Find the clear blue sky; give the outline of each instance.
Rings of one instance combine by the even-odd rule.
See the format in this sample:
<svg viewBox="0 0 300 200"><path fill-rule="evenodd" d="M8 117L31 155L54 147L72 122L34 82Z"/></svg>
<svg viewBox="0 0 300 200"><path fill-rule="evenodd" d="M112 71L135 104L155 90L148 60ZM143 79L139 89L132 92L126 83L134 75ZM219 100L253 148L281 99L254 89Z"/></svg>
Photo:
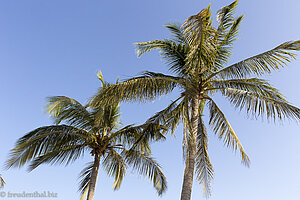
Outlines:
<svg viewBox="0 0 300 200"><path fill-rule="evenodd" d="M169 36L163 25L172 22L182 23L187 17L198 12L211 2L213 13L219 8L232 2L232 0L217 1L197 0L154 0L150 1L132 0L127 1L73 0L0 0L0 112L0 135L0 164L3 165L9 151L17 139L29 131L40 126L52 124L44 109L46 96L63 95L73 97L83 103L96 92L99 82L96 77L97 71L101 70L106 80L114 82L118 76L123 80L144 70L167 72L156 51L138 59L134 50L134 42L158 39ZM239 155L231 152L214 135L210 136L209 151L215 170L212 199L217 200L251 200L255 199L274 200L300 200L300 174L299 170L300 160L300 135L299 126L295 122L273 123L262 122L249 119L220 98L216 98L222 107L252 160L251 168L246 168L240 164ZM300 39L300 4L299 0L250 0L241 0L236 14L245 14L245 18L241 26L240 38L236 43L231 63L272 48L285 41ZM95 199L150 200L159 199L170 200L179 199L183 172L183 162L181 148L181 127L176 131L176 138L169 137L168 141L153 145L153 153L164 169L168 182L168 190L162 197L158 197L149 181L128 171L120 191L113 192L111 188L113 180L100 171L96 192ZM25 168L0 171L8 184L3 191L17 192L52 191L58 193L59 200L79 199L79 195L77 191L78 181L77 177L86 162L92 159L88 155L69 166L42 166L28 174ZM299 80L300 68L300 56L299 59L290 64L284 69L275 72L270 76L266 76L295 106L300 106ZM147 104L122 104L122 120L124 124L141 123L154 113L165 106L172 99L172 95ZM194 200L203 199L201 187L195 182L192 196Z"/></svg>

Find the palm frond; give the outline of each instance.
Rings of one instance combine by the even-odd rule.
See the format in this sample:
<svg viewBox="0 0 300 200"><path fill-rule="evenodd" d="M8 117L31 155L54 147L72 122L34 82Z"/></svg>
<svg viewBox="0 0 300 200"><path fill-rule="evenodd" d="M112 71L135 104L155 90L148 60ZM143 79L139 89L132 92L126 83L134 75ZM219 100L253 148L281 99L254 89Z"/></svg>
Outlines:
<svg viewBox="0 0 300 200"><path fill-rule="evenodd" d="M177 42L183 44L187 45L186 39L185 39L183 31L180 26L181 25L175 24L168 24L163 27L165 27L173 34Z"/></svg>
<svg viewBox="0 0 300 200"><path fill-rule="evenodd" d="M156 124L162 124L166 127L171 130L171 134L173 135L176 128L182 117L184 102L184 101L179 102L179 104L176 103L184 97L182 96L173 101L169 106L168 106L164 109L158 112L147 121Z"/></svg>
<svg viewBox="0 0 300 200"><path fill-rule="evenodd" d="M100 132L104 134L105 134L114 130L115 130L122 125L119 119L120 119L120 108L118 104L114 104L116 105L112 105L100 106L96 107L91 110L91 114L93 118L94 124L93 128L95 132Z"/></svg>
<svg viewBox="0 0 300 200"><path fill-rule="evenodd" d="M226 88L228 89L223 90L223 95L226 96L233 105L241 110L245 109L248 114L251 114L256 117L261 116L266 116L267 119L272 118L276 121L276 118L281 120L285 118L299 120L300 118L300 109L288 103L285 99L281 98L276 94L266 95L244 90L231 88Z"/></svg>
<svg viewBox="0 0 300 200"><path fill-rule="evenodd" d="M161 95L170 93L174 89L177 84L175 80L167 79L163 77L152 77L148 75L143 75L145 76L141 76L126 80L126 81L103 88L100 88L95 96L90 100L90 106L93 108L103 105L108 105L114 103L128 101L132 102L137 101L143 102L153 100Z"/></svg>
<svg viewBox="0 0 300 200"><path fill-rule="evenodd" d="M78 145L65 145L61 147L55 148L53 150L43 154L36 157L30 162L29 171L33 170L42 164L52 164L50 165L59 164L59 165L63 164L67 165L75 161L79 158L83 156L84 152L85 152L86 146L85 144L82 144Z"/></svg>
<svg viewBox="0 0 300 200"><path fill-rule="evenodd" d="M217 44L215 55L216 53L215 64L214 68L212 68L210 73L217 72L215 71L219 70L224 67L225 63L226 65L232 53L231 51L233 42L237 39L237 36L239 31L239 27L242 20L244 16L240 16L240 17L233 21L231 26L228 32L227 33L225 32L219 33L219 36L218 41L219 39L218 46Z"/></svg>
<svg viewBox="0 0 300 200"><path fill-rule="evenodd" d="M48 110L47 110L52 117L54 117L55 121L56 124L60 124L63 120L64 121L69 124L69 125L74 126L79 128L90 129L93 127L93 119L89 112L87 111L86 107L82 105L77 101L71 98L64 96L56 96L52 97L49 97L48 100Z"/></svg>
<svg viewBox="0 0 300 200"><path fill-rule="evenodd" d="M286 42L278 46L271 50L257 55L244 60L229 66L218 71L210 75L208 78L209 79L217 75L219 77L222 79L229 78L245 78L250 75L254 74L259 76L265 73L270 73L272 70L279 69L280 66L284 67L283 66L295 59L296 54L289 52L292 51L296 51L300 50L300 40L296 41Z"/></svg>
<svg viewBox="0 0 300 200"><path fill-rule="evenodd" d="M105 158L102 163L102 165L109 176L114 176L115 178L114 184L113 185L113 189L115 190L120 188L122 181L125 175L125 171L127 167L127 166L124 159L123 160L122 156L112 149L106 154Z"/></svg>
<svg viewBox="0 0 300 200"><path fill-rule="evenodd" d="M27 163L32 161L38 157L57 150L57 149L62 148L76 147L77 145L81 145L87 142L94 140L94 138L86 132L77 128L65 125L56 125L54 126L49 126L41 127L30 132L24 136L19 139L16 143L15 147L10 151L9 158L6 163L6 168L15 167L20 167Z"/></svg>
<svg viewBox="0 0 300 200"><path fill-rule="evenodd" d="M204 72L214 65L216 47L217 43L216 36L216 31L213 27L212 24L210 6L197 14L192 16L188 18L182 26L183 28L185 37L188 38L188 41L190 49L186 57L186 61L185 66L188 72L193 73L199 74Z"/></svg>
<svg viewBox="0 0 300 200"><path fill-rule="evenodd" d="M211 193L211 180L212 182L214 172L213 167L210 161L208 153L208 149L207 145L208 141L207 135L207 131L201 116L200 115L199 120L197 138L197 147L196 160L195 172L198 180L202 185L203 183L204 195L207 197L209 197Z"/></svg>
<svg viewBox="0 0 300 200"><path fill-rule="evenodd" d="M159 195L161 195L166 191L167 187L167 181L160 168L161 168L159 164L152 158L147 154L143 153L139 151L131 150L130 151L124 150L122 154L127 163L136 171L140 174L149 178L152 182L154 187L157 191Z"/></svg>
<svg viewBox="0 0 300 200"><path fill-rule="evenodd" d="M209 123L211 126L213 131L218 135L219 139L223 139L224 142L226 146L232 148L234 151L239 150L241 157L242 163L246 165L247 166L249 166L250 162L250 161L244 149L235 132L231 126L223 113L216 104L211 98L207 98L209 99L209 104L210 116Z"/></svg>
<svg viewBox="0 0 300 200"><path fill-rule="evenodd" d="M79 188L78 190L81 192L82 196L86 196L84 194L86 193L89 186L91 176L94 163L95 162L89 162L85 168L80 172L79 179L80 179Z"/></svg>
<svg viewBox="0 0 300 200"><path fill-rule="evenodd" d="M227 88L231 88L251 92L256 94L263 95L263 96L287 102L282 94L275 88L266 81L267 80L255 78L250 78L252 79L235 79L225 80L215 81L211 81L212 88L207 87L209 88L206 90L221 90L221 91L224 95Z"/></svg>
<svg viewBox="0 0 300 200"><path fill-rule="evenodd" d="M138 56L140 56L147 52L148 52L155 49L159 49L160 54L165 61L168 66L169 64L169 70L172 72L176 73L181 76L183 76L187 74L187 72L185 68L184 69L185 64L186 54L188 53L189 49L187 46L182 43L176 42L178 41L168 40L153 40L155 41L143 42L134 44L137 46L137 52Z"/></svg>
<svg viewBox="0 0 300 200"><path fill-rule="evenodd" d="M234 17L233 16L238 3L238 0L235 1L229 5L222 7L219 11L218 9L217 16L217 21L219 22L218 31L219 32L224 32L232 25L234 21Z"/></svg>

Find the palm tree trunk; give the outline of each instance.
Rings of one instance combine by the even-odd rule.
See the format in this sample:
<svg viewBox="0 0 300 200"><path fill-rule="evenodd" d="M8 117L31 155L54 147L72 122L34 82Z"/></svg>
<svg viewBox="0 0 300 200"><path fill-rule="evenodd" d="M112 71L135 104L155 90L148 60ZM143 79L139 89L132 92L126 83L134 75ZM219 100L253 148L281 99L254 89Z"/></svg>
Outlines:
<svg viewBox="0 0 300 200"><path fill-rule="evenodd" d="M192 102L192 106L191 119L191 132L189 132L188 144L187 149L187 153L185 169L183 182L181 196L181 200L190 200L191 198L194 170L195 165L196 147L196 141L198 125L199 115L199 102L198 98L194 98Z"/></svg>
<svg viewBox="0 0 300 200"><path fill-rule="evenodd" d="M87 200L93 200L95 189L96 184L97 180L98 173L100 164L100 159L101 155L99 153L95 153L94 162L94 163L91 176L90 180L88 193Z"/></svg>

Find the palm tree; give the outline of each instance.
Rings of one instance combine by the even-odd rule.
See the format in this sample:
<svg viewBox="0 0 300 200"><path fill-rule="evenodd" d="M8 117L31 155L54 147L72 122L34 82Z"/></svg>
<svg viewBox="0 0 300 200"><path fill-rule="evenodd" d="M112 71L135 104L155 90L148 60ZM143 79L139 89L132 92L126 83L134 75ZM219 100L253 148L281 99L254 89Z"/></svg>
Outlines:
<svg viewBox="0 0 300 200"><path fill-rule="evenodd" d="M96 182L100 163L109 176L113 176L115 180L113 186L114 190L119 188L123 179L127 166L131 166L140 174L148 177L152 182L159 195L160 195L167 189L165 176L163 174L158 163L150 156L150 147L146 140L130 149L127 149L135 142L139 135L148 131L157 132L149 126L134 126L130 125L119 129L120 125L119 116L120 118L119 108L118 104L106 106L100 106L94 109L89 109L88 106L83 106L77 101L71 98L63 96L49 97L48 107L48 111L55 120L55 125L40 127L28 133L17 141L16 146L11 150L9 159L7 162L7 167L20 167L29 162L29 170L33 170L40 165L45 163L54 164L63 164L67 165L82 156L87 150L94 157L94 161L88 164L86 168L80 173L81 180L79 189L82 193L82 199L87 195L87 200L92 200L94 196ZM104 87L110 85L103 82L103 76L99 75ZM65 122L65 124L60 123Z"/></svg>
<svg viewBox="0 0 300 200"><path fill-rule="evenodd" d="M0 176L0 188L3 188L6 183L5 182L1 175Z"/></svg>
<svg viewBox="0 0 300 200"><path fill-rule="evenodd" d="M233 105L250 115L266 117L273 120L288 118L300 120L300 110L289 103L277 89L270 85L268 81L252 76L260 76L279 68L294 59L295 55L291 51L300 50L300 41L293 41L284 43L270 50L228 66L227 64L230 56L233 43L236 39L243 16L236 18L233 15L238 2L236 1L231 4L220 9L217 14L218 25L215 29L212 24L210 6L199 13L188 18L182 26L171 24L166 26L174 36L170 39L156 40L147 42L137 43L137 51L139 56L154 49L160 50L160 54L169 66L169 71L174 75L168 75L147 71L138 76L100 90L93 98L90 103L93 108L101 104L117 101L138 101L142 102L151 101L162 95L168 94L176 88L180 91L179 96L166 108L158 112L146 122L150 124L164 124L173 132L181 121L184 126L184 137L183 146L184 156L186 161L181 196L181 200L190 200L194 176L194 172L198 181L203 184L205 193L208 197L210 193L210 186L214 171L208 155L207 144L207 132L202 115L204 108L208 108L209 114L208 122L214 133L230 148L240 151L242 163L248 166L250 161L243 147L231 125L212 97L217 92L224 96Z"/></svg>

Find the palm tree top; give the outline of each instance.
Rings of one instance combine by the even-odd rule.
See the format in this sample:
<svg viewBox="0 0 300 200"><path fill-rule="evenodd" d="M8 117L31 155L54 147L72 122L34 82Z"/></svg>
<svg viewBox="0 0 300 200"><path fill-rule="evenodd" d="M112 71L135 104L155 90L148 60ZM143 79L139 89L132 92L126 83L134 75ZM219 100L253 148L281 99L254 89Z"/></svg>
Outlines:
<svg viewBox="0 0 300 200"><path fill-rule="evenodd" d="M112 188L119 189L127 168L131 167L140 174L149 178L152 182L159 195L161 195L167 188L165 176L163 174L160 166L151 156L151 150L149 141L144 139L140 142L136 143L140 136L149 132L149 136L154 140L164 136L160 133L163 129L147 125L136 126L132 125L121 127L120 116L120 111L118 103L107 105L102 105L92 109L89 105L83 105L74 99L64 96L48 97L47 111L54 120L54 125L40 127L26 134L17 141L15 147L11 150L8 161L6 163L6 168L15 167L21 167L28 163L30 171L42 164L63 164L68 165L84 155L88 151L96 160L88 164L86 168L81 173L80 190L83 194L97 181L91 182L95 169L100 164L109 176L113 176L115 180ZM97 74L102 84L102 88L109 86L109 83L103 81L102 74Z"/></svg>
<svg viewBox="0 0 300 200"><path fill-rule="evenodd" d="M203 108L207 108L209 112L208 123L215 134L229 147L240 152L242 163L248 166L250 161L234 130L224 114L214 99L214 94L219 93L228 100L237 109L245 111L248 115L256 117L263 117L274 120L291 119L300 120L300 109L290 104L281 93L266 80L258 77L284 66L296 58L295 52L300 50L300 40L285 42L270 50L232 64L228 64L232 53L233 43L237 38L240 24L245 16L233 17L238 1L235 1L229 5L222 8L217 12L217 27L213 26L210 6L187 19L182 26L171 24L165 26L172 34L172 38L136 43L138 56L157 49L168 67L170 74L165 74L147 71L140 75L108 87L99 89L98 93L93 97L90 103L92 108L102 104L108 104L112 102L137 101L142 102L153 101L158 97L173 92L175 88L179 89L179 95L169 106L158 112L148 120L148 123L164 124L173 134L180 121L184 126L184 139L183 144L184 155L187 155L189 143L196 141L197 146L195 160L197 179L204 185L204 189L209 195L209 187L213 174L213 169L209 159L207 147L207 132L202 117ZM193 119L198 122L193 125ZM194 133L197 128L197 134Z"/></svg>

